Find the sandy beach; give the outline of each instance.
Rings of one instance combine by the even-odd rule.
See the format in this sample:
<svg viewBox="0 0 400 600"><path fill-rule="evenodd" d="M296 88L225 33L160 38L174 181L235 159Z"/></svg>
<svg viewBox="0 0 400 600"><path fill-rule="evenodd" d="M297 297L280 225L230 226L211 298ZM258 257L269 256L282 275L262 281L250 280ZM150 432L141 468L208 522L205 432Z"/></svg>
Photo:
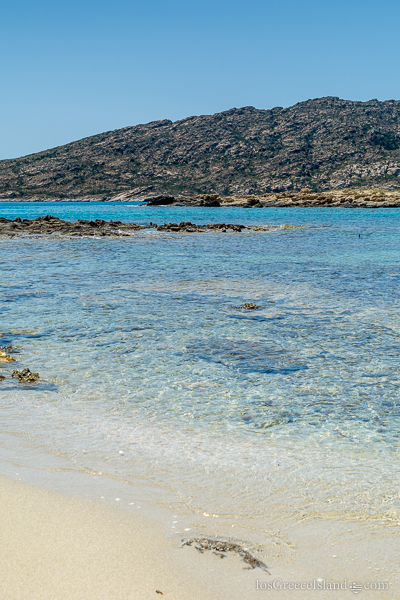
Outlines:
<svg viewBox="0 0 400 600"><path fill-rule="evenodd" d="M399 3L313 2L131 2L50 2L3 2L0 155L0 600L400 600L400 91L397 77Z"/></svg>
<svg viewBox="0 0 400 600"><path fill-rule="evenodd" d="M176 600L261 598L308 599L311 589L315 597L323 599L339 597L332 591L340 589L340 597L352 597L354 581L361 581L363 585L381 587L369 591L372 597L386 599L397 598L395 581L388 582L386 569L371 567L371 558L384 558L388 551L387 545L395 541L389 532L376 531L373 544L365 526L351 525L353 533L351 541L344 538L350 524L319 522L300 527L294 533L294 552L291 561L273 561L271 572L248 568L238 555L226 556L224 561L214 552L198 552L192 548L182 547L178 540L169 537L161 520L166 517L159 513L157 518L150 518L148 514L138 515L89 499L68 496L0 476L0 597L9 600L70 600L78 598L84 600L146 600L163 596ZM361 557L356 562L345 555L352 552L355 543ZM390 554L396 555L394 546Z"/></svg>
<svg viewBox="0 0 400 600"><path fill-rule="evenodd" d="M146 600L163 596L177 600L258 598L257 581L272 578L260 569L248 569L238 555L228 556L224 562L213 552L201 553L191 548L181 546L181 541L168 535L164 523L165 515L160 512L154 518L143 512L139 516L94 500L69 496L0 476L0 598L10 600L96 600ZM280 592L277 597L287 597Z"/></svg>
<svg viewBox="0 0 400 600"><path fill-rule="evenodd" d="M1 523L0 528L0 597L9 600L26 599L33 600L108 599L139 600L164 596L175 599L224 597L221 581L212 577L212 557L202 557L201 563L187 560L188 555L165 537L159 527L147 520L93 501L69 497L1 477L0 486Z"/></svg>

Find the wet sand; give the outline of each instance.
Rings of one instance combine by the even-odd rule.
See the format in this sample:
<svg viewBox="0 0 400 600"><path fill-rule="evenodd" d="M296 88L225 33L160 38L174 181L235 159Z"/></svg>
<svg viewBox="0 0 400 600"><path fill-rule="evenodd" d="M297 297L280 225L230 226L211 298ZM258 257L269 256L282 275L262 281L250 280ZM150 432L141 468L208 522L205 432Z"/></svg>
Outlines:
<svg viewBox="0 0 400 600"><path fill-rule="evenodd" d="M394 545L389 551L392 538L391 532L369 531L367 544L365 526L351 523L353 534L350 541L344 534L350 524L330 522L300 525L293 533L293 555L290 561L273 561L270 574L258 569L249 570L238 555L227 556L224 560L211 552L200 553L193 548L181 547L180 540L168 536L161 519L150 519L147 514L136 515L90 499L71 497L0 476L0 597L9 600L115 600L146 600L163 597L182 600L239 600L257 598L307 599L312 594L321 599L353 597L352 582L373 583L387 581L388 571L375 566L380 558L387 568L397 555ZM364 597L385 599L396 598L397 578L392 576L388 589L364 591ZM338 593L330 589L282 589L283 584L294 583L330 586L330 580L347 586ZM265 589L274 584L276 589ZM321 582L313 583L318 576Z"/></svg>
<svg viewBox="0 0 400 600"><path fill-rule="evenodd" d="M160 525L149 520L92 500L70 497L0 476L0 598L10 600L95 600L146 600L164 597L175 599L239 598L250 597L255 593L254 572L244 571L238 559L233 559L221 577L218 571L215 556L186 552L175 539L168 539ZM231 577L237 580L238 572L243 583L231 581Z"/></svg>

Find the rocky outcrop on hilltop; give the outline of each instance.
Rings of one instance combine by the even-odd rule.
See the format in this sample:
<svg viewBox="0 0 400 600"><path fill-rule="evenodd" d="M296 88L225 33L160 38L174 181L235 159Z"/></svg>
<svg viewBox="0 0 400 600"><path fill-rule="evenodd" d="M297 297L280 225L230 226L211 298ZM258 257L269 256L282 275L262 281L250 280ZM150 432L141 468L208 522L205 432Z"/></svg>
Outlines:
<svg viewBox="0 0 400 600"><path fill-rule="evenodd" d="M190 117L176 122L165 120L100 134L63 146L18 159L0 161L0 200L95 199L118 201L164 195L194 196L199 194L240 195L262 195L270 193L295 192L307 187L315 192L351 188L400 189L400 100L357 102L328 97L302 102L288 108L277 107L270 110L260 110L252 107L236 108L217 114Z"/></svg>

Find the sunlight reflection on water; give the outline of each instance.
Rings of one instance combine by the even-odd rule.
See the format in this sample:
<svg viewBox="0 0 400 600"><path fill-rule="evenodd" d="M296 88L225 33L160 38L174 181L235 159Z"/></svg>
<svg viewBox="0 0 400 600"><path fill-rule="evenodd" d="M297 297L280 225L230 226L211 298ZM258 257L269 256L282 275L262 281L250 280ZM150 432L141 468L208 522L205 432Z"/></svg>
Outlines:
<svg viewBox="0 0 400 600"><path fill-rule="evenodd" d="M131 477L146 470L186 488L200 487L206 495L204 456L219 481L231 485L232 497L255 512L266 485L289 490L288 473L294 464L314 495L314 510L318 513L342 488L343 478L353 482L339 502L352 512L366 495L362 483L370 469L377 471L367 498L368 512L381 511L381 499L399 477L396 458L400 432L399 405L399 238L398 211L257 210L180 211L186 218L202 222L219 221L305 224L308 228L274 233L189 235L152 237L141 234L122 240L1 240L1 346L14 346L17 365L39 372L43 381L29 389L8 378L16 363L0 365L3 374L1 414L4 429L28 433L32 439L72 455L87 452L86 460ZM2 206L0 214L16 211L21 217L48 212L66 217L117 218L128 208L94 205ZM179 221L175 209L132 208L127 221ZM124 465L109 457L122 446L136 448ZM233 307L253 301L262 307L250 313ZM252 490L243 496L239 492L246 477ZM324 471L324 487L318 484L320 470ZM397 497L388 508L397 512ZM370 233L361 240L358 231ZM298 495L298 511L303 499Z"/></svg>

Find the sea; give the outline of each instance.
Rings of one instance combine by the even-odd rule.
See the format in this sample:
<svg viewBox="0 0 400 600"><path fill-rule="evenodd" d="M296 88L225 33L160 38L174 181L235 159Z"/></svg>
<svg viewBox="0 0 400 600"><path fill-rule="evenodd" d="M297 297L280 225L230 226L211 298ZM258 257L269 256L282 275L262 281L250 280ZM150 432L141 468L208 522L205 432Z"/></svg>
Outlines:
<svg viewBox="0 0 400 600"><path fill-rule="evenodd" d="M167 233L148 228L119 238L76 238L30 236L0 240L0 343L18 362L0 364L0 374L7 376L0 384L0 448L17 466L36 454L47 457L46 469L62 458L63 468L106 476L134 488L143 484L153 488L152 499L197 518L203 516L235 523L242 537L262 544L266 535L305 519L326 519L391 527L395 533L400 522L400 215L399 209L286 208L230 208L148 207L134 203L12 203L0 203L0 217L32 218L49 214L71 221L96 218L141 224L189 221L196 223L232 223L270 226L268 231ZM39 383L26 385L11 377L13 369L26 367L40 374ZM261 307L251 311L240 308L246 302Z"/></svg>

